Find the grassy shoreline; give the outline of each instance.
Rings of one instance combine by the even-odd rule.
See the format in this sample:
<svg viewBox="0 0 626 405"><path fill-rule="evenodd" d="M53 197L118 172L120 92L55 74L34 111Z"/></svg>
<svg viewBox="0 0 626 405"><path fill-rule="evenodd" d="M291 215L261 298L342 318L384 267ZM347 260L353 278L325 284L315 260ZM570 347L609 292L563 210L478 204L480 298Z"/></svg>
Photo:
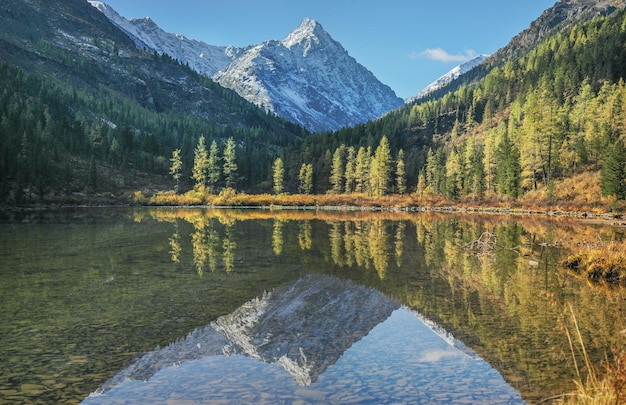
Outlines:
<svg viewBox="0 0 626 405"><path fill-rule="evenodd" d="M375 197L364 194L282 194L278 195L237 193L231 189L226 189L216 195L192 191L182 194L178 194L172 191L158 192L148 196L137 190L129 199L130 205L161 206L176 206L187 207L191 206L214 207L307 209L346 210L390 210L477 213L487 213L521 215L539 215L576 217L584 219L615 222L611 224L626 226L626 219L622 212L616 211L603 204L570 206L559 202L550 203L543 201L528 201L509 199L473 199L450 201L440 197L421 198L414 194L394 195Z"/></svg>

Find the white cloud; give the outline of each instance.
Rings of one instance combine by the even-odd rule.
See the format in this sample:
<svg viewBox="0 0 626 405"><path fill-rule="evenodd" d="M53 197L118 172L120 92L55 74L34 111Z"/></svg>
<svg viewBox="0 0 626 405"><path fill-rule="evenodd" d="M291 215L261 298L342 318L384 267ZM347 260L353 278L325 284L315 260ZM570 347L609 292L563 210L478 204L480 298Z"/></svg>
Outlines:
<svg viewBox="0 0 626 405"><path fill-rule="evenodd" d="M447 358L453 357L457 357L459 353L449 350L433 350L423 354L419 360L421 362L425 362L432 363L441 361Z"/></svg>
<svg viewBox="0 0 626 405"><path fill-rule="evenodd" d="M441 48L430 48L432 49L427 49L421 53L413 52L408 56L412 59L426 58L437 61L444 62L464 62L473 58L478 54L473 50L468 50L463 54L451 54Z"/></svg>

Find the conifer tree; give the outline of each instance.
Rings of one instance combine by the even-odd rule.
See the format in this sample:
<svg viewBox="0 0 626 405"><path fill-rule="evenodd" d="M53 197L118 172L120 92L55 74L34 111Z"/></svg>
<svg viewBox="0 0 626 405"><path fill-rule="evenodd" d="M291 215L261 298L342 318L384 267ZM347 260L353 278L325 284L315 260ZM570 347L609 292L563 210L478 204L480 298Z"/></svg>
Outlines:
<svg viewBox="0 0 626 405"><path fill-rule="evenodd" d="M172 176L176 183L176 192L180 191L179 190L179 181L182 175L181 172L182 167L181 150L177 149L173 151L172 158L169 160L171 161L170 172L169 172Z"/></svg>
<svg viewBox="0 0 626 405"><path fill-rule="evenodd" d="M425 197L426 192L428 187L426 183L426 179L425 170L424 168L419 172L418 177L416 189L416 194L420 197Z"/></svg>
<svg viewBox="0 0 626 405"><path fill-rule="evenodd" d="M370 175L370 183L372 194L378 197L385 195L388 190L388 185L390 180L392 167L391 166L392 159L389 142L386 136L383 136L377 148L373 159L372 159Z"/></svg>
<svg viewBox="0 0 626 405"><path fill-rule="evenodd" d="M332 162L330 179L329 179L331 186L331 194L339 194L343 191L344 187L343 188L344 171L345 167L344 162L344 153L346 149L345 145L341 144L335 151L333 155Z"/></svg>
<svg viewBox="0 0 626 405"><path fill-rule="evenodd" d="M303 194L311 194L313 187L313 168L312 164L303 163L300 169L299 175L298 177L300 185L300 192Z"/></svg>
<svg viewBox="0 0 626 405"><path fill-rule="evenodd" d="M406 171L404 159L404 151L401 149L398 153L397 159L396 170L396 190L398 194L406 194L406 181L405 177L406 175Z"/></svg>
<svg viewBox="0 0 626 405"><path fill-rule="evenodd" d="M209 193L214 194L216 190L215 189L220 177L221 172L220 167L220 160L218 148L217 144L215 140L213 140L210 146L207 164L207 183L209 187Z"/></svg>
<svg viewBox="0 0 626 405"><path fill-rule="evenodd" d="M355 191L356 183L356 153L355 148L351 146L352 147L347 148L344 178L345 178L345 193L352 193Z"/></svg>
<svg viewBox="0 0 626 405"><path fill-rule="evenodd" d="M236 188L236 174L237 170L236 157L236 145L232 137L228 139L224 151L223 157L224 159L224 165L223 169L227 188Z"/></svg>
<svg viewBox="0 0 626 405"><path fill-rule="evenodd" d="M361 146L357 153L355 168L355 192L360 193L364 193L369 192L369 175L371 159L371 148L369 147L366 149Z"/></svg>
<svg viewBox="0 0 626 405"><path fill-rule="evenodd" d="M511 143L506 132L505 132L497 150L498 161L496 175L496 179L497 189L500 194L507 195L516 198L520 196L521 192L521 175L520 154L516 146Z"/></svg>
<svg viewBox="0 0 626 405"><path fill-rule="evenodd" d="M600 184L601 186L602 194L606 196L614 196L618 199L626 199L626 148L623 140L619 139L615 143L612 148L602 167Z"/></svg>
<svg viewBox="0 0 626 405"><path fill-rule="evenodd" d="M283 191L284 171L283 162L281 158L277 158L274 162L273 167L273 188L276 195L280 195Z"/></svg>
<svg viewBox="0 0 626 405"><path fill-rule="evenodd" d="M208 153L206 149L204 136L203 135L199 138L197 146L194 152L194 165L192 171L192 177L195 181L194 189L199 191L204 192L207 182L208 160Z"/></svg>
<svg viewBox="0 0 626 405"><path fill-rule="evenodd" d="M446 196L451 199L456 199L459 195L462 188L463 180L461 164L459 155L456 151L452 150L449 154L447 158L445 167L446 173Z"/></svg>

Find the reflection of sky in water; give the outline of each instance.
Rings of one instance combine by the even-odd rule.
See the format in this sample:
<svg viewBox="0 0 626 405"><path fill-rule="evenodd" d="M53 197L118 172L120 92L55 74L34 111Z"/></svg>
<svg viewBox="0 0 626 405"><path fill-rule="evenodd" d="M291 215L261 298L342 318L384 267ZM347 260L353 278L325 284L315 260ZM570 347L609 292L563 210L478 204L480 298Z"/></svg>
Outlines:
<svg viewBox="0 0 626 405"><path fill-rule="evenodd" d="M408 310L398 309L384 322L375 327L366 337L357 342L323 373L315 383L305 387L297 385L293 377L277 364L268 364L239 355L229 357L213 356L162 369L147 382L125 381L102 396L93 396L86 399L84 404L149 403L183 403L187 404L216 403L402 403L523 403L518 393L504 381L500 375L481 359L473 358L451 346Z"/></svg>

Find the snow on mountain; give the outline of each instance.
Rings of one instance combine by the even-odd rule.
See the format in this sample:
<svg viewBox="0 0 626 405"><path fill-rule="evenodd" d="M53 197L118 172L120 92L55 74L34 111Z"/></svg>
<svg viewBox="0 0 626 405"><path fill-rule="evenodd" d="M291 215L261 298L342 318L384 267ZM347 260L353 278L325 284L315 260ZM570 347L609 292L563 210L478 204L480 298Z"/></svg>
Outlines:
<svg viewBox="0 0 626 405"><path fill-rule="evenodd" d="M406 99L406 103L411 103L443 87L450 83L457 78L473 69L487 59L491 55L480 55L456 67L427 86L417 94L411 97Z"/></svg>
<svg viewBox="0 0 626 405"><path fill-rule="evenodd" d="M214 79L223 86L234 90L248 100L313 131L335 130L377 118L403 104L402 100L387 86L381 83L373 74L360 64L314 20L305 17L299 27L281 41L268 41L251 48L227 67L215 75Z"/></svg>
<svg viewBox="0 0 626 405"><path fill-rule="evenodd" d="M128 20L116 13L110 6L98 1L89 2L108 17L111 22L127 34L139 47L167 54L202 74L209 76L223 86L231 89L247 100L291 121L299 124L314 132L334 130L375 119L402 105L404 101L396 95L391 88L383 84L368 70L360 64L314 20L305 17L299 27L281 41L273 40L245 48L211 46L185 37L164 32L149 18Z"/></svg>
<svg viewBox="0 0 626 405"><path fill-rule="evenodd" d="M111 7L101 1L89 1L89 3L101 12L115 25L128 35L135 43L138 48L143 48L162 54L166 54L182 63L188 63L191 68L202 75L211 76L228 65L246 49L229 46L212 46L200 41L189 39L182 35L168 33L159 28L157 24L148 17L137 19L127 19L121 16Z"/></svg>

